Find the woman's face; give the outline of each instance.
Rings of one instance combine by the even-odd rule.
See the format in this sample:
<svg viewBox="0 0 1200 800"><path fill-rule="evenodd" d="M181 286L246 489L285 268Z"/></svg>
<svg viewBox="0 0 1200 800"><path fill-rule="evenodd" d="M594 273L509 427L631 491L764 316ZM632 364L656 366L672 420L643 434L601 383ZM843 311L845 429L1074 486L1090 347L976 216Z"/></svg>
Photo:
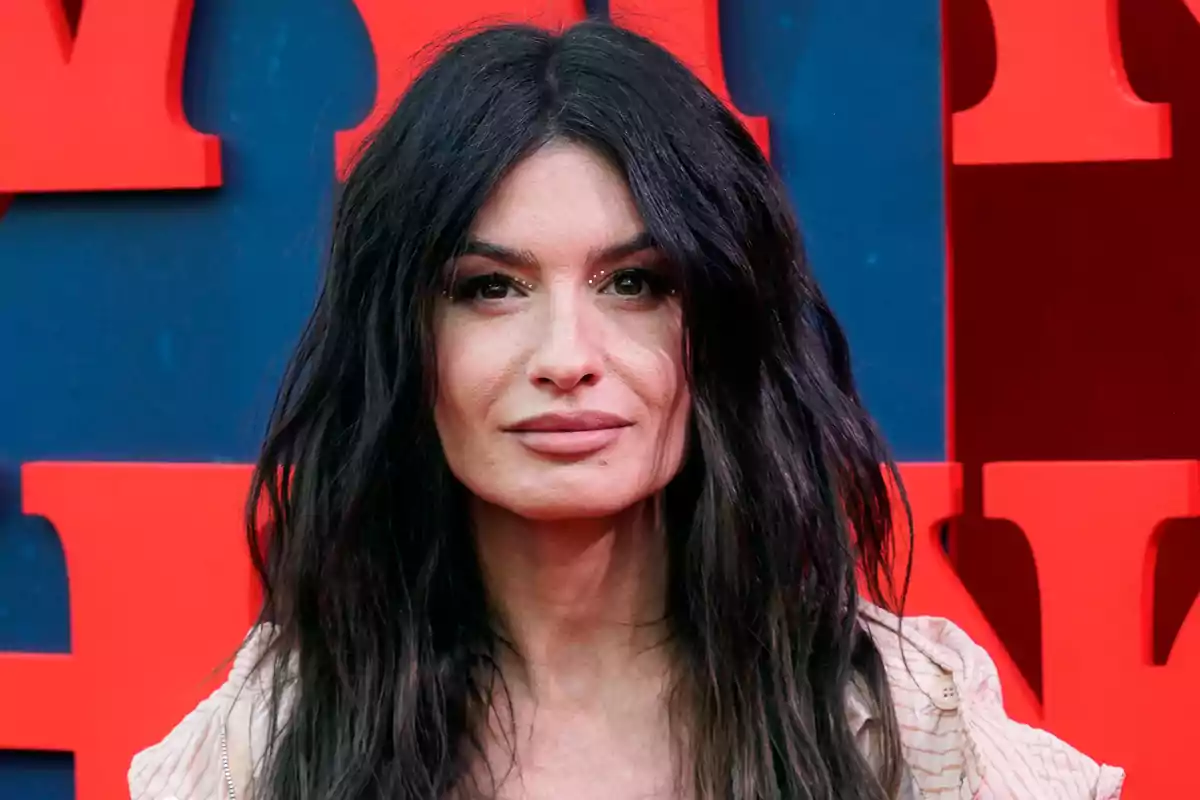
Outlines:
<svg viewBox="0 0 1200 800"><path fill-rule="evenodd" d="M669 268L645 237L645 229L623 177L589 148L552 142L513 168L474 220L466 253L456 262L453 289L438 309L435 331L439 391L435 411L437 428L451 470L475 496L527 518L545 520L596 517L616 513L659 491L679 471L691 404L682 361L681 315Z"/></svg>

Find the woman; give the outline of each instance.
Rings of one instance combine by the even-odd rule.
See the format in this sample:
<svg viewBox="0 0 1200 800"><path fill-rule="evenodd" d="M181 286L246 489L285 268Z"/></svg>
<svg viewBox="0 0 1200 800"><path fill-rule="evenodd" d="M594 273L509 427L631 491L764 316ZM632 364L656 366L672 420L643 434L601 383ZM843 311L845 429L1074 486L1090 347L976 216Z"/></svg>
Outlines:
<svg viewBox="0 0 1200 800"><path fill-rule="evenodd" d="M878 603L887 595L893 467L854 389L845 340L803 260L797 229L778 180L737 120L681 65L649 41L606 25L587 22L558 35L525 26L488 29L456 42L419 77L349 175L340 204L326 283L281 393L252 487L248 527L266 604L225 685L133 764L129 778L135 800L536 798L859 799L954 797L1116 798L1123 775L1004 718L990 661L944 621L899 619L858 597L858 575Z"/></svg>

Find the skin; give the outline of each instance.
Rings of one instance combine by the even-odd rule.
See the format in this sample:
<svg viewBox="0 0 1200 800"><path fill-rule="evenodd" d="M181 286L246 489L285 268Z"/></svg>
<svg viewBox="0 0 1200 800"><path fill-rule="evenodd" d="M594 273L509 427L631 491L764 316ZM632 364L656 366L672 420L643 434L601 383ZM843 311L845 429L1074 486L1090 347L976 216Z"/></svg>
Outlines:
<svg viewBox="0 0 1200 800"><path fill-rule="evenodd" d="M551 142L517 165L493 193L473 224L469 251L455 263L455 286L439 306L435 330L439 392L434 415L450 469L472 494L472 520L489 595L514 654L501 668L513 704L493 709L490 762L505 798L676 797L676 757L664 700L670 672L663 627L665 548L654 499L681 468L690 402L683 361L681 314L662 255L645 241L645 228L623 177L601 157L578 145ZM538 414L599 411L612 416L603 430L536 432L513 429Z"/></svg>

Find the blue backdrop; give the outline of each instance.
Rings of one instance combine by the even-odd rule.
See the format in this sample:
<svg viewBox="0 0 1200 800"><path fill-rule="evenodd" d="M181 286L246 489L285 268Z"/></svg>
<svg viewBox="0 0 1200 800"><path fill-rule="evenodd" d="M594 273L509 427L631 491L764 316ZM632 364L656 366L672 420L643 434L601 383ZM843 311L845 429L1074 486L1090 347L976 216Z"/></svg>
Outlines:
<svg viewBox="0 0 1200 800"><path fill-rule="evenodd" d="M225 184L213 191L19 196L0 220L0 650L68 651L67 587L61 550L49 525L19 515L18 465L32 460L251 461L280 371L313 298L332 188L334 131L352 127L367 112L374 90L373 59L366 33L350 0L196 0L185 78L184 107L193 127L221 135ZM797 205L816 270L849 332L867 400L902 461L944 459L945 302L939 3L935 0L739 0L724 2L721 13L724 55L731 92L743 112L770 117L773 157ZM74 795L71 755L0 752L0 799L66 800Z"/></svg>

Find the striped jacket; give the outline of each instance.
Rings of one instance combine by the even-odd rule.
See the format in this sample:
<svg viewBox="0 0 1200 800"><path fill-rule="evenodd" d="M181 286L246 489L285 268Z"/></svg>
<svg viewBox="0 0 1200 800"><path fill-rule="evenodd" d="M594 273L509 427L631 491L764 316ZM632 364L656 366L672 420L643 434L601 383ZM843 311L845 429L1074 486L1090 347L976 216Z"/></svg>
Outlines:
<svg viewBox="0 0 1200 800"><path fill-rule="evenodd" d="M900 729L907 774L900 800L1118 800L1125 774L1118 768L1100 765L1048 733L1012 721L1003 710L998 676L990 657L961 630L943 618L907 617L902 621L882 609L864 604L861 621L883 656ZM262 625L250 633L225 683L178 724L162 741L134 757L128 776L132 800L253 800L251 784L267 732L268 676L252 669L271 632ZM861 748L870 759L876 749L877 721L860 691L853 687L847 699L847 712Z"/></svg>

